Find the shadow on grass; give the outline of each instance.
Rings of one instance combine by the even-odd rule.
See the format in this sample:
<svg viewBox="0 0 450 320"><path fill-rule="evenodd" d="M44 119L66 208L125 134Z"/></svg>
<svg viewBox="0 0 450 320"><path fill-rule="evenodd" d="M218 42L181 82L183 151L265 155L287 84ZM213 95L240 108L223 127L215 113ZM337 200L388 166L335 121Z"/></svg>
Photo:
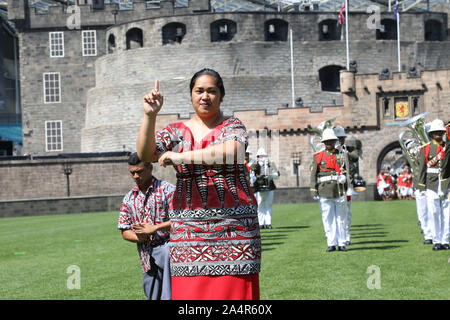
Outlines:
<svg viewBox="0 0 450 320"><path fill-rule="evenodd" d="M287 226L283 227L278 227L271 229L262 229L261 231L262 251L274 250L273 246L278 246L284 244L284 242L272 242L275 240L284 240L288 237L286 233L291 233L301 229L310 228L310 226Z"/></svg>
<svg viewBox="0 0 450 320"><path fill-rule="evenodd" d="M371 227L375 227L384 226L384 224L367 224L363 225L352 225L351 228L358 228Z"/></svg>
<svg viewBox="0 0 450 320"><path fill-rule="evenodd" d="M354 229L352 226L350 230L353 231L359 232L359 231L363 232L364 231L372 231L378 230L382 230L386 229L382 227L366 228L360 228Z"/></svg>
<svg viewBox="0 0 450 320"><path fill-rule="evenodd" d="M365 241L351 243L354 245L365 244L373 244L390 243L403 243L410 242L407 240L374 240L372 241Z"/></svg>
<svg viewBox="0 0 450 320"><path fill-rule="evenodd" d="M391 245L389 246L379 246L371 247L353 248L348 248L347 247L348 251L365 250L384 250L398 248L402 247L400 246L395 246Z"/></svg>
<svg viewBox="0 0 450 320"><path fill-rule="evenodd" d="M384 233L380 234L364 235L355 235L357 236L352 235L351 237L352 239L369 238L379 238L388 236L385 234L387 233Z"/></svg>

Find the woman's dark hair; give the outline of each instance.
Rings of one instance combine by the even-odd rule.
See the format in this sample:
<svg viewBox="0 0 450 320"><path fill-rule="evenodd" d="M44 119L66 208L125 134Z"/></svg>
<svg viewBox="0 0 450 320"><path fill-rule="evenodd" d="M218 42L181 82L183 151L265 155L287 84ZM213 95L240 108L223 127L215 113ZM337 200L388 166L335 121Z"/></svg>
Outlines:
<svg viewBox="0 0 450 320"><path fill-rule="evenodd" d="M225 94L225 89L223 84L223 80L218 72L212 69L206 68L203 69L195 73L191 79L190 86L190 93L192 93L193 88L198 77L202 76L203 75L209 75L215 78L216 82L216 86L219 88L221 95L221 102Z"/></svg>

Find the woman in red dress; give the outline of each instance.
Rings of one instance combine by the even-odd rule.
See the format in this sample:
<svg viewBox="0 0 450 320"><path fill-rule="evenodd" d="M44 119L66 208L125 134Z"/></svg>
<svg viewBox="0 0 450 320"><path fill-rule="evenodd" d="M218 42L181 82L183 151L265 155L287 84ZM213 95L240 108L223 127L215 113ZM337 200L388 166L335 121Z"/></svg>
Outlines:
<svg viewBox="0 0 450 320"><path fill-rule="evenodd" d="M139 157L145 161L158 162L161 166L173 165L177 173L177 182L173 205L169 212L171 223L170 253L171 259L172 291L172 300L252 300L259 299L259 276L261 257L261 244L257 213L257 204L247 178L244 158L247 145L247 136L245 127L239 119L232 117L225 117L220 110L225 91L221 77L216 71L209 69L202 69L193 76L190 83L191 99L195 114L189 121L171 124L155 134L155 124L157 115L163 104L163 97L159 90L159 82L155 81L155 87L143 100L144 114L137 140L137 150Z"/></svg>

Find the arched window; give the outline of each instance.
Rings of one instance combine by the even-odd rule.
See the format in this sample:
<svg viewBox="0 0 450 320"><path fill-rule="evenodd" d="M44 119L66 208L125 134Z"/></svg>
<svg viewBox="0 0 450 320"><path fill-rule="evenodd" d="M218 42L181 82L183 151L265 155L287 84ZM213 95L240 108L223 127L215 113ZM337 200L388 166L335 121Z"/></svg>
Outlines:
<svg viewBox="0 0 450 320"><path fill-rule="evenodd" d="M339 92L340 90L340 70L346 69L344 67L335 65L330 65L324 67L319 70L319 77L321 84L321 90L324 91Z"/></svg>
<svg viewBox="0 0 450 320"><path fill-rule="evenodd" d="M425 24L425 41L443 41L444 39L442 28L442 24L440 21L434 20L427 20Z"/></svg>
<svg viewBox="0 0 450 320"><path fill-rule="evenodd" d="M265 22L265 41L287 41L288 33L288 24L286 21L279 19L273 19Z"/></svg>
<svg viewBox="0 0 450 320"><path fill-rule="evenodd" d="M377 29L376 34L376 39L379 40L397 40L397 25L395 20L391 19L382 19L381 22L381 29Z"/></svg>
<svg viewBox="0 0 450 320"><path fill-rule="evenodd" d="M137 28L133 28L129 30L128 30L126 34L126 48L127 50L132 49L143 47L143 33L141 29Z"/></svg>
<svg viewBox="0 0 450 320"><path fill-rule="evenodd" d="M337 20L332 19L328 19L319 23L319 41L325 41L340 40L341 32L341 28L337 26Z"/></svg>
<svg viewBox="0 0 450 320"><path fill-rule="evenodd" d="M108 38L108 53L113 53L116 47L115 38L114 34L110 34Z"/></svg>
<svg viewBox="0 0 450 320"><path fill-rule="evenodd" d="M222 19L223 20L218 20L211 23L210 27L211 35L211 42L228 41L232 40L232 39L236 33L237 29L236 23L232 20Z"/></svg>
<svg viewBox="0 0 450 320"><path fill-rule="evenodd" d="M177 43L181 43L186 33L186 27L184 24L180 23L173 22L173 23L166 24L162 29L162 39L163 45Z"/></svg>

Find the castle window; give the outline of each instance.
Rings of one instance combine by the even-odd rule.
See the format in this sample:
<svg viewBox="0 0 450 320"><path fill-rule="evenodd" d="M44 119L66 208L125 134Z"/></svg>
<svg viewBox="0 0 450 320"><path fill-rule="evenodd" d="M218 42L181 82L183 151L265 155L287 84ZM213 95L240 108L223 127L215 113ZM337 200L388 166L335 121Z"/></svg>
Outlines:
<svg viewBox="0 0 450 320"><path fill-rule="evenodd" d="M64 33L62 32L50 32L49 35L50 53L50 57L64 57Z"/></svg>
<svg viewBox="0 0 450 320"><path fill-rule="evenodd" d="M115 37L114 34L110 34L108 38L108 53L113 53L115 49L116 45L115 41Z"/></svg>
<svg viewBox="0 0 450 320"><path fill-rule="evenodd" d="M137 28L133 28L129 30L128 30L126 34L126 48L127 50L139 48L143 47L143 33L141 29Z"/></svg>
<svg viewBox="0 0 450 320"><path fill-rule="evenodd" d="M59 103L61 102L60 87L60 73L56 72L51 72L53 73L44 73L43 75L44 93L44 102L47 103Z"/></svg>
<svg viewBox="0 0 450 320"><path fill-rule="evenodd" d="M186 33L186 27L184 24L180 23L173 22L173 23L166 24L162 29L162 37L163 45L177 43L181 43Z"/></svg>
<svg viewBox="0 0 450 320"><path fill-rule="evenodd" d="M96 32L95 30L94 30L83 30L82 33L82 50L83 56L97 56Z"/></svg>
<svg viewBox="0 0 450 320"><path fill-rule="evenodd" d="M286 21L279 19L273 19L265 22L265 41L287 41L288 33L288 24Z"/></svg>
<svg viewBox="0 0 450 320"><path fill-rule="evenodd" d="M384 98L382 99L383 107L383 116L386 117L390 116L390 99L388 98Z"/></svg>
<svg viewBox="0 0 450 320"><path fill-rule="evenodd" d="M221 19L223 20L214 21L210 26L211 36L211 42L228 41L232 40L232 39L236 33L237 30L236 23L233 21L225 19Z"/></svg>
<svg viewBox="0 0 450 320"><path fill-rule="evenodd" d="M319 23L319 41L325 41L340 40L340 28L337 27L337 20L332 19L328 19L323 21Z"/></svg>
<svg viewBox="0 0 450 320"><path fill-rule="evenodd" d="M326 66L320 69L319 72L319 77L321 84L321 90L324 91L339 92L340 90L340 70L346 69L344 67L335 65L329 65L331 66Z"/></svg>
<svg viewBox="0 0 450 320"><path fill-rule="evenodd" d="M392 19L382 19L381 22L381 28L376 30L376 39L379 40L397 40L397 28L396 21Z"/></svg>
<svg viewBox="0 0 450 320"><path fill-rule="evenodd" d="M411 100L412 107L412 111L413 115L416 115L420 113L420 98L418 97L412 97Z"/></svg>
<svg viewBox="0 0 450 320"><path fill-rule="evenodd" d="M425 41L442 41L444 40L444 36L442 30L442 23L436 20L427 20L425 24Z"/></svg>
<svg viewBox="0 0 450 320"><path fill-rule="evenodd" d="M45 121L45 140L46 152L57 151L62 151L63 149L62 121L61 120L57 120L55 121Z"/></svg>

